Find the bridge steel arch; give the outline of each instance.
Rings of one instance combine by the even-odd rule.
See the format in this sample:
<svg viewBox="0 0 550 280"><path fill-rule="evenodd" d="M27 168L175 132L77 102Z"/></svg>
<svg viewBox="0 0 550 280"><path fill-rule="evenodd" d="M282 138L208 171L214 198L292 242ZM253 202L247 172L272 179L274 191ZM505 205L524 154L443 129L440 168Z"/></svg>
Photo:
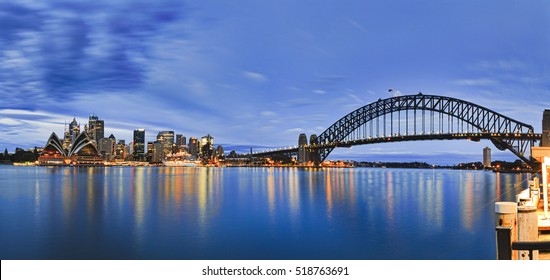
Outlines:
<svg viewBox="0 0 550 280"><path fill-rule="evenodd" d="M309 149L318 154L317 158L320 162L324 161L330 153L339 143L346 142L353 133L361 127L365 128L369 122L372 131L372 123L377 122L383 117L383 137L389 137L398 136L401 132L401 128L397 129L398 133L394 134L394 113L398 113L398 127L403 121L399 119L402 111L406 113L406 135L409 135L409 114L413 115L414 125L411 132L414 135L434 135L435 113L438 113L439 133L443 130L444 116L448 117L447 126L448 132L467 133L477 132L487 134L496 134L490 139L499 150L508 149L526 163L532 164L534 162L525 155L534 144L535 138L531 137L524 138L520 137L511 138L497 137L501 134L534 135L534 130L532 126L518 121L479 105L464 100L442 96L418 94L414 95L400 96L384 99L368 104L346 115L337 121L317 137L317 142ZM430 123L431 118L430 132L426 133L426 123ZM387 115L392 119L388 128L386 124ZM426 141L431 138L427 136ZM380 132L376 131L379 137ZM422 131L419 131L421 125Z"/></svg>

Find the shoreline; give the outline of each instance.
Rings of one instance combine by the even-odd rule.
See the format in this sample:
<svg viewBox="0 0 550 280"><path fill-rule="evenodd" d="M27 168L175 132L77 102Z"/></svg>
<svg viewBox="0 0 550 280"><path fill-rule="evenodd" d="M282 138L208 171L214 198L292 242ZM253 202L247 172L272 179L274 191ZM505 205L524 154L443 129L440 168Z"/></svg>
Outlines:
<svg viewBox="0 0 550 280"><path fill-rule="evenodd" d="M518 170L505 170L483 169L474 169L437 166L431 168L427 167L403 166L393 166L389 167L385 166L373 166L339 165L314 166L300 165L211 165L187 166L170 166L151 164L110 164L106 165L102 164L85 164L81 165L63 164L53 164L49 165L30 163L13 163L11 164L0 164L0 166L4 165L9 166L21 166L26 167L30 166L43 167L72 167L79 168L96 167L100 168L119 167L156 167L179 168L199 168L204 167L211 168L209 167L220 168L268 168L272 167L283 168L319 169L328 168L361 168L384 169L423 169L428 170L432 169L445 170L452 170L481 171L486 172L514 174L515 173L521 174L526 173L533 174L537 171L524 169Z"/></svg>

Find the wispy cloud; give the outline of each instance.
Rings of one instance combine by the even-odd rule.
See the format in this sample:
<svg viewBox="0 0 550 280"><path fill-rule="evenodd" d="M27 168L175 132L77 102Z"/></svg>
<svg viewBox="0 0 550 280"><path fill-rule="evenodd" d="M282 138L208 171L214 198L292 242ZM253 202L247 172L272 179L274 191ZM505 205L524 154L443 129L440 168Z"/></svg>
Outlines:
<svg viewBox="0 0 550 280"><path fill-rule="evenodd" d="M68 100L82 94L94 94L98 92L132 90L138 88L147 81L148 62L151 58L152 45L157 36L170 36L164 32L167 26L182 19L185 14L181 1L108 1L101 0L93 2L83 1L50 1L41 5L31 5L23 3L0 3L0 18L2 51L0 55L1 64L0 81L11 81L11 83L4 82L0 84L0 91L9 93L12 100L17 101L17 95L33 98L41 97L58 101Z"/></svg>
<svg viewBox="0 0 550 280"><path fill-rule="evenodd" d="M252 80L256 82L264 82L268 81L268 78L263 74L256 72L248 71L244 71L243 74L245 78Z"/></svg>
<svg viewBox="0 0 550 280"><path fill-rule="evenodd" d="M462 86L493 86L499 84L499 81L498 81L494 79L484 78L480 78L478 79L464 79L455 81L455 84Z"/></svg>

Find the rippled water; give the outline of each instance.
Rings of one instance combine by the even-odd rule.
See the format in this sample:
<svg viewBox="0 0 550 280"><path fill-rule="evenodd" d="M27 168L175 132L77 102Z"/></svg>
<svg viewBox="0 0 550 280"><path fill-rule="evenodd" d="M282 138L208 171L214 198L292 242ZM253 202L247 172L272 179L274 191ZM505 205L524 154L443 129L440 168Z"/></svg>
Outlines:
<svg viewBox="0 0 550 280"><path fill-rule="evenodd" d="M60 168L0 166L0 259L313 259L495 259L494 201L514 201L516 192L527 187L527 174L496 174L491 172L471 171L353 168L349 169L252 168L176 168L156 167Z"/></svg>

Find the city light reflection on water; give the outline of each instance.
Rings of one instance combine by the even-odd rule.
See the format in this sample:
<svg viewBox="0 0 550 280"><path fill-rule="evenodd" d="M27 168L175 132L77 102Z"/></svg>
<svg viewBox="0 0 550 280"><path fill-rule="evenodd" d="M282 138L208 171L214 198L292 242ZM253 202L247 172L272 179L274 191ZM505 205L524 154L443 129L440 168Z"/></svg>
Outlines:
<svg viewBox="0 0 550 280"><path fill-rule="evenodd" d="M476 171L385 169L248 168L171 168L141 167L79 168L1 167L0 184L1 259L494 259L495 253L493 205L495 201L513 200L517 192L526 187L526 174L506 174Z"/></svg>

